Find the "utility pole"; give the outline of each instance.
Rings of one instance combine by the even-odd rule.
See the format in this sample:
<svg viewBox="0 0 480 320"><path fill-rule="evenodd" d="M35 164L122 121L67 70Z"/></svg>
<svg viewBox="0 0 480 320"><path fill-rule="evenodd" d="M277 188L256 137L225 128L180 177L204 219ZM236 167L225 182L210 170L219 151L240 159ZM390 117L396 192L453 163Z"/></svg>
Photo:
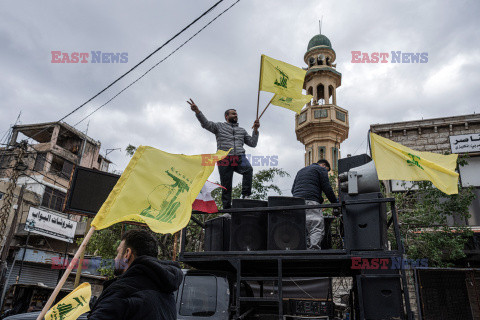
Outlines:
<svg viewBox="0 0 480 320"><path fill-rule="evenodd" d="M4 289L1 292L5 292L6 282L6 273L8 268L7 263L7 259L12 238L15 232L15 228L17 224L20 208L22 204L24 192L27 185L23 184L21 189L20 194L17 201L17 206L12 222L11 227L8 233L0 258L1 275L0 280L0 287ZM1 301L3 304L4 293L3 293ZM10 270L13 270L13 263L12 265Z"/></svg>
<svg viewBox="0 0 480 320"><path fill-rule="evenodd" d="M25 153L27 145L26 141L21 141L13 152L15 155L15 159L12 176L10 178L10 184L7 188L3 204L0 210L0 240L2 243L2 249L5 245L6 229L11 209L14 196L14 192L17 184L18 178L22 171L26 169L26 167L22 159Z"/></svg>
<svg viewBox="0 0 480 320"><path fill-rule="evenodd" d="M9 231L1 254L1 262L6 261L8 254L9 249L13 235L15 232L15 227L17 223L19 214L20 208L22 204L24 193L26 187L25 183L21 188L20 193L17 202L17 207L15 211L11 226L12 226Z"/></svg>

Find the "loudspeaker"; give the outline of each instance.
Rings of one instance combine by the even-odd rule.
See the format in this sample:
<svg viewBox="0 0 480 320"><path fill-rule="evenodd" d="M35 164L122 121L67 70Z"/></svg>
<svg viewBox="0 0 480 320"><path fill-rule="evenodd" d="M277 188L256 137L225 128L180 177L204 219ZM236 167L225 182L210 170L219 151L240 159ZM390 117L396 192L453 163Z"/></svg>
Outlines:
<svg viewBox="0 0 480 320"><path fill-rule="evenodd" d="M65 209L68 212L73 212L90 215L95 215L105 201L117 182L120 176L106 172L81 167L77 167L75 171L68 197L67 203Z"/></svg>
<svg viewBox="0 0 480 320"><path fill-rule="evenodd" d="M373 160L366 154L360 154L362 155L353 156L345 158L339 159L338 162L338 172L339 176L343 173L348 171L352 168L358 167L363 165ZM347 193L340 190L339 191L339 200L342 201L344 200L344 195ZM340 180L339 182L338 186L339 184L340 186Z"/></svg>
<svg viewBox="0 0 480 320"><path fill-rule="evenodd" d="M368 163L358 167L352 168L347 172L342 173L339 177L340 184L340 188L343 192L347 192L351 195L355 195L361 193L380 192L380 186L376 169L374 161L367 162Z"/></svg>
<svg viewBox="0 0 480 320"><path fill-rule="evenodd" d="M266 250L267 246L267 237L266 233L267 227L267 212L231 212L230 239L230 251L253 251ZM249 208L266 207L268 203L265 201L249 199L233 199L232 204L232 208Z"/></svg>
<svg viewBox="0 0 480 320"><path fill-rule="evenodd" d="M306 232L305 209L299 209L295 210L291 210L273 211L268 213L268 242L267 244L268 250L306 250ZM268 197L268 207L300 205L305 205L305 201L303 198L289 197Z"/></svg>
<svg viewBox="0 0 480 320"><path fill-rule="evenodd" d="M387 232L386 209L385 203L372 203L370 204L356 204L346 205L343 217L344 228L345 246L347 250L387 250ZM373 200L383 198L382 193L366 193L353 196L346 194L345 201L366 200Z"/></svg>
<svg viewBox="0 0 480 320"><path fill-rule="evenodd" d="M205 224L205 244L204 251L228 251L230 246L230 227L231 219L227 217L221 217L223 216L206 221Z"/></svg>
<svg viewBox="0 0 480 320"><path fill-rule="evenodd" d="M401 282L399 276L357 275L356 279L358 295L358 300L361 319L375 320L394 319L405 319L405 315L402 294Z"/></svg>

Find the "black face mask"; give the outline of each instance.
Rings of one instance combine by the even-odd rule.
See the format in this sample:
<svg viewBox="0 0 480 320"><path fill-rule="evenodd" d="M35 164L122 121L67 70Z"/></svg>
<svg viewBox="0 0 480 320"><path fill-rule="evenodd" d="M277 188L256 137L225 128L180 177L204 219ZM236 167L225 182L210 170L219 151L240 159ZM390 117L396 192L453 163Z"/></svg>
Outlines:
<svg viewBox="0 0 480 320"><path fill-rule="evenodd" d="M119 261L115 261L114 270L114 276L119 276L123 274L128 265L128 261L126 259L122 259Z"/></svg>

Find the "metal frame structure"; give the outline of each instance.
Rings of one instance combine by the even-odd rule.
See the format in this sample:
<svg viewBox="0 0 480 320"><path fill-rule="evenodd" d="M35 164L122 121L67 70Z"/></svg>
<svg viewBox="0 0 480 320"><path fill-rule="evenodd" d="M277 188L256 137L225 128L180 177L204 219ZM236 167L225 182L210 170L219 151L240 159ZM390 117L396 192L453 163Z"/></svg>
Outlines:
<svg viewBox="0 0 480 320"><path fill-rule="evenodd" d="M362 270L352 269L352 258L357 257L372 259L377 258L403 258L404 249L400 234L394 198L381 198L364 200L347 201L337 204L306 205L248 208L233 208L219 211L219 214L239 212L267 212L271 213L289 210L320 208L340 208L342 213L346 212L346 207L350 205L381 203L390 203L391 211L391 216L387 223L387 228L393 227L397 248L393 250L381 250L361 251L348 249L304 250L273 250L251 251L220 251L198 252L186 252L187 228L182 230L179 260L199 270L213 270L226 271L236 275L235 319L243 319L246 315L241 313L241 302L277 302L279 306L278 311L279 320L284 318L283 310L282 277L289 277L354 276L363 275ZM277 282L278 292L277 298L255 297L240 297L241 282L247 280L263 282L268 281ZM402 283L405 313L405 319L412 320L413 316L411 309L405 272L402 268L396 275L402 279ZM204 224L192 215L192 220L201 227L205 228ZM359 302L363 299L359 290ZM197 214L204 214L199 212L193 212ZM396 274L390 273L390 277Z"/></svg>

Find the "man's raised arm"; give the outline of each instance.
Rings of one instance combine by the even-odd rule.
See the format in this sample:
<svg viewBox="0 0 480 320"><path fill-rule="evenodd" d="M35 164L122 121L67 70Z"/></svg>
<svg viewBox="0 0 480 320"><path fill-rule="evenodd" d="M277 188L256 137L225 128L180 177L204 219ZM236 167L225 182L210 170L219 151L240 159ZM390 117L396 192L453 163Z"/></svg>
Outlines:
<svg viewBox="0 0 480 320"><path fill-rule="evenodd" d="M257 146L259 134L258 129L260 126L259 119L255 120L253 127L254 130L252 136L250 136L247 132L245 135L245 139L244 137L245 144L253 148Z"/></svg>
<svg viewBox="0 0 480 320"><path fill-rule="evenodd" d="M190 105L192 111L196 112L196 116L200 123L202 127L211 132L215 134L217 133L218 129L218 128L217 124L213 122L208 120L199 109L192 99L189 99L191 100L186 102Z"/></svg>

